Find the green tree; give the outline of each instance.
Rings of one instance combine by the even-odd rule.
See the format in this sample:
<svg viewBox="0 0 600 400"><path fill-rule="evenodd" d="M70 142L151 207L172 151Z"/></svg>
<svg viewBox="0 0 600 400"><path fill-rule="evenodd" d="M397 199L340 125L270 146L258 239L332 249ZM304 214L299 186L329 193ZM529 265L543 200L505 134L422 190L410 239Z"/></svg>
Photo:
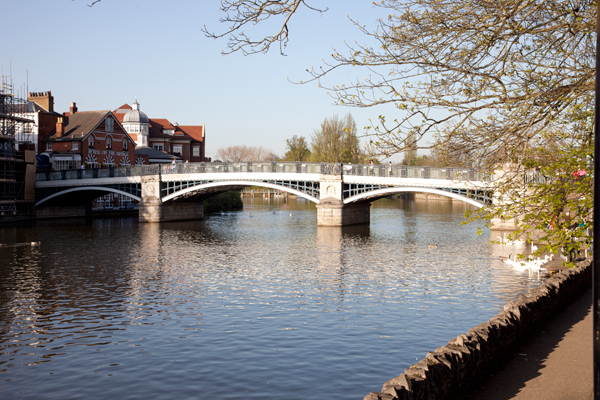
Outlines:
<svg viewBox="0 0 600 400"><path fill-rule="evenodd" d="M289 161L307 161L311 153L308 147L308 144L305 138L301 136L294 135L291 139L286 139L286 152L284 156L284 160Z"/></svg>
<svg viewBox="0 0 600 400"><path fill-rule="evenodd" d="M356 124L351 114L347 114L345 118L341 119L337 116L325 119L321 124L320 129L315 131L311 138L311 149L310 160L314 162L345 163L359 163L365 158L360 149L360 142L358 138Z"/></svg>

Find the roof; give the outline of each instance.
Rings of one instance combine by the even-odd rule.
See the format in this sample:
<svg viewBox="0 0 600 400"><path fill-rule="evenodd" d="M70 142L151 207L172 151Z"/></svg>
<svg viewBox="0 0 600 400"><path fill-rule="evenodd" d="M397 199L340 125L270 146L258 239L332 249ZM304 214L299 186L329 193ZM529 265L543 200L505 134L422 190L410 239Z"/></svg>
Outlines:
<svg viewBox="0 0 600 400"><path fill-rule="evenodd" d="M95 127L99 125L102 120L110 111L82 111L69 116L68 119L68 123L64 128L64 132L61 139L56 137L56 132L55 132L45 140L68 140L81 139L89 134Z"/></svg>
<svg viewBox="0 0 600 400"><path fill-rule="evenodd" d="M163 138L194 141L199 142L203 142L205 133L205 125L182 125L172 124L167 118L148 118L149 127L148 138ZM142 115L147 117L147 115L137 109L137 99L132 108L129 104L124 104L118 108L113 113L114 116L121 124L129 122L139 122L137 121L128 121L126 117L130 111L139 111ZM174 134L172 135L164 133L163 130L173 130Z"/></svg>
<svg viewBox="0 0 600 400"><path fill-rule="evenodd" d="M81 111L68 116L68 123L64 128L64 132L61 138L56 138L56 131L45 140L80 140L84 138L96 128L108 114L114 117L110 110L104 110L102 111ZM128 136L123 129L123 133Z"/></svg>
<svg viewBox="0 0 600 400"><path fill-rule="evenodd" d="M172 138L177 136L163 133L164 130L171 130L175 131L176 127L170 123L167 119L161 118L157 119L151 118L149 125L149 137L154 138ZM181 139L184 133L180 133L177 137ZM190 140L192 138L187 138Z"/></svg>
<svg viewBox="0 0 600 400"><path fill-rule="evenodd" d="M174 155L168 154L162 151L158 150L145 146L139 146L141 147L136 147L135 152L136 155L148 155L150 159L163 159L166 161L170 161L174 159L176 160L181 158Z"/></svg>
<svg viewBox="0 0 600 400"><path fill-rule="evenodd" d="M204 125L179 125L178 127L177 125L177 130L181 130L182 132L186 134L190 137L195 141L203 142L204 140Z"/></svg>
<svg viewBox="0 0 600 400"><path fill-rule="evenodd" d="M48 111L43 107L34 102L33 102L27 101L29 102L23 103L13 104L11 110L15 113L20 113L22 114L27 113L44 112L48 113Z"/></svg>
<svg viewBox="0 0 600 400"><path fill-rule="evenodd" d="M113 114L121 114L125 113L133 108L126 103L125 103L114 111Z"/></svg>

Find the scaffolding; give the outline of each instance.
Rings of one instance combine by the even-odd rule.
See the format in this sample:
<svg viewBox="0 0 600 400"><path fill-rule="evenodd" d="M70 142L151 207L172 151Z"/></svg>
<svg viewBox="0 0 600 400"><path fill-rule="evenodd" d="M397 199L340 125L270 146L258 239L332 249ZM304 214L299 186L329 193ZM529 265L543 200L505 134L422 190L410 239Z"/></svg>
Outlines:
<svg viewBox="0 0 600 400"><path fill-rule="evenodd" d="M20 116L23 105L27 106L27 101L14 96L12 81L11 77L1 76L0 89L0 222L28 218L34 215L35 158L35 150L29 150L17 151L15 144L15 133L30 131L34 121Z"/></svg>

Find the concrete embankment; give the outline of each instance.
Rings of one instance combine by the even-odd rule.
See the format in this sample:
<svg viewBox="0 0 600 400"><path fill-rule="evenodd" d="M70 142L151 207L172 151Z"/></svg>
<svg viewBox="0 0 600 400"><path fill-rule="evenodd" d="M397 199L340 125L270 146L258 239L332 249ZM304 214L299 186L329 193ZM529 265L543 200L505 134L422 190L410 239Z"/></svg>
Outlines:
<svg viewBox="0 0 600 400"><path fill-rule="evenodd" d="M385 382L380 392L371 392L363 400L415 400L428 399L443 400L467 398L480 381L504 365L510 355L531 338L554 316L591 287L592 277L591 258L574 268L561 270L546 280L544 284L519 297L518 301L511 301L504 306L504 310L490 320L473 328L468 332L450 340L447 345L428 353L424 359L406 369L404 373Z"/></svg>

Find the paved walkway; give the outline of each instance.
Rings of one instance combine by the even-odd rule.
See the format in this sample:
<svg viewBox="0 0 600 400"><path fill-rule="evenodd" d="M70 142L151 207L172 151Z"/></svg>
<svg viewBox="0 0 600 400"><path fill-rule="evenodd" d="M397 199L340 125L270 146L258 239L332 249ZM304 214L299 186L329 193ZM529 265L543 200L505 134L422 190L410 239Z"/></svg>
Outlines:
<svg viewBox="0 0 600 400"><path fill-rule="evenodd" d="M470 400L505 400L509 399L526 400L593 400L593 339L592 290L590 289L546 326L544 330L518 353L503 369L494 375L472 396Z"/></svg>

